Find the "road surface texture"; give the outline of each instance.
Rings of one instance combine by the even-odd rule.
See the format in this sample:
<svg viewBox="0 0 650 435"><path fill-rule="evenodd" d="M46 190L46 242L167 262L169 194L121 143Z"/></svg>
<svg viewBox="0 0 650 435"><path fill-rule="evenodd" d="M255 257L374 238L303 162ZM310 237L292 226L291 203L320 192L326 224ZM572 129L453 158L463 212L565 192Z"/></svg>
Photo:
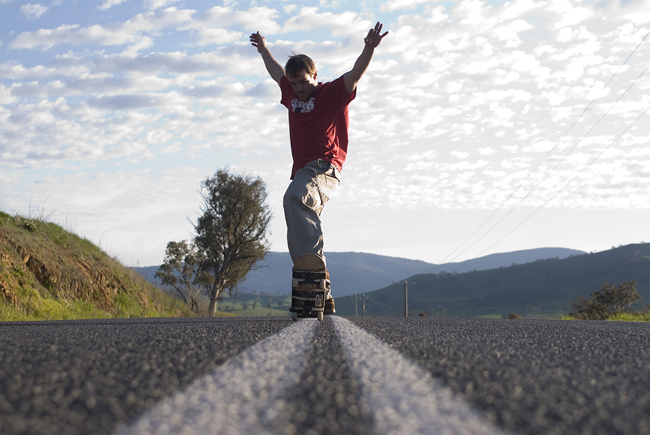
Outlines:
<svg viewBox="0 0 650 435"><path fill-rule="evenodd" d="M352 317L331 317L320 323L312 318L293 323L287 318L262 318L180 319L136 319L122 320L0 323L0 434L96 434L119 435L150 434L417 434L650 434L650 324L614 322Z"/></svg>

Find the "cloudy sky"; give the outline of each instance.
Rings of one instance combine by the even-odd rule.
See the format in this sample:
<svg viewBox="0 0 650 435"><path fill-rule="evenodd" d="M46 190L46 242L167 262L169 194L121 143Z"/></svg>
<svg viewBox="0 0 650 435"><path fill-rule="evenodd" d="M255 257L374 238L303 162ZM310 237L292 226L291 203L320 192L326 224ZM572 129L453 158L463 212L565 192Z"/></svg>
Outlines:
<svg viewBox="0 0 650 435"><path fill-rule="evenodd" d="M650 113L644 114L650 105L650 36L650 0L611 1L387 0L281 1L121 0L0 0L0 210L48 218L95 242L126 265L160 264L167 241L189 239L200 204L199 183L220 168L261 177L267 184L273 217L270 239L273 251L286 251L282 198L291 170L286 109L279 105L279 87L267 76L261 59L247 38L259 29L276 58L282 62L291 51L306 53L316 60L320 80L329 81L348 71L363 48L363 38L377 20L390 32L381 44L351 106L351 139L341 187L324 212L327 250L369 252L434 262L458 261L492 253L552 246L598 251L622 244L650 241Z"/></svg>

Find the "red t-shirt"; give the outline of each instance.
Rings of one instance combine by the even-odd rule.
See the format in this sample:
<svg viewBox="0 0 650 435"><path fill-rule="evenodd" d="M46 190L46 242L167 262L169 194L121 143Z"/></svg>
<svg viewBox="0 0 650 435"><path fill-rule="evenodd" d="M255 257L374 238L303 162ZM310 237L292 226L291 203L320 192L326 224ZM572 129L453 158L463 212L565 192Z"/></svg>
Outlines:
<svg viewBox="0 0 650 435"><path fill-rule="evenodd" d="M288 109L291 149L294 162L291 175L292 180L296 172L310 162L318 159L322 159L335 165L340 171L347 155L349 119L348 105L356 97L356 88L352 95L348 93L342 76L332 82L320 83L309 102L301 102L295 94L287 77L283 76L280 83L282 95L281 103Z"/></svg>

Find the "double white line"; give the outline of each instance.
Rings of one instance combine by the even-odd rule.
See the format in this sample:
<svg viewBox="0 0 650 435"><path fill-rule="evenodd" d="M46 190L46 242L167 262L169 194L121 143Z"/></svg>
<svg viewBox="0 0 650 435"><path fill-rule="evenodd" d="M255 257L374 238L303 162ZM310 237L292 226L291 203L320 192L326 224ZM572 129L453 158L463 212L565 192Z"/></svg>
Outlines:
<svg viewBox="0 0 650 435"><path fill-rule="evenodd" d="M178 434L269 434L268 427L278 427L277 417L281 415L291 390L296 387L304 370L308 370L307 355L319 322L309 319L297 322L225 362L212 373L193 382L182 391L162 401L127 427L118 428L113 435ZM379 339L340 317L332 317L336 332L346 353L351 371L359 380L361 401L371 413L375 425L367 431L373 434L499 434L503 433L480 416L426 371L413 363Z"/></svg>

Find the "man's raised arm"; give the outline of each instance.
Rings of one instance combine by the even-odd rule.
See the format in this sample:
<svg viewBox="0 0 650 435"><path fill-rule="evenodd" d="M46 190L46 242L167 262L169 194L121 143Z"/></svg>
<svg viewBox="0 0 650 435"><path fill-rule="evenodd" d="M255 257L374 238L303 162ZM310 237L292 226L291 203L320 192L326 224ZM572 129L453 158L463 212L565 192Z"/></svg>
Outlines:
<svg viewBox="0 0 650 435"><path fill-rule="evenodd" d="M365 46L361 54L355 63L353 69L344 75L344 80L347 91L351 94L356 88L358 82L368 67L374 53L374 49L379 45L381 41L389 32L381 33L383 26L379 21L373 30L371 28L367 36L364 40Z"/></svg>
<svg viewBox="0 0 650 435"><path fill-rule="evenodd" d="M281 79L285 74L284 68L275 60L266 46L264 37L259 32L253 33L250 37L251 44L257 48L263 59L266 68L271 77L279 84Z"/></svg>

